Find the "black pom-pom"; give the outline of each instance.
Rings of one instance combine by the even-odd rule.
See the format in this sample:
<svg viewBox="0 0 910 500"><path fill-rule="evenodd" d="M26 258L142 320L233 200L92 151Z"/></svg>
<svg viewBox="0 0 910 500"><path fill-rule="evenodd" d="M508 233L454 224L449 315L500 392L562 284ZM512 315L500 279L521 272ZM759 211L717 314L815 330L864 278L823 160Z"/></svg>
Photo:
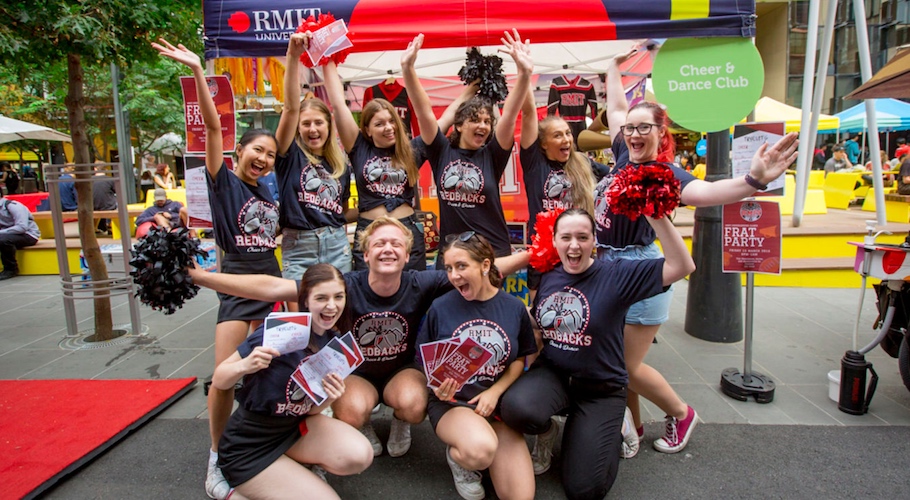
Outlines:
<svg viewBox="0 0 910 500"><path fill-rule="evenodd" d="M466 85L480 79L478 95L488 99L495 103L504 100L508 93L508 89L505 77L502 71L502 59L496 55L483 56L475 46L468 53L465 64L459 72L459 77Z"/></svg>
<svg viewBox="0 0 910 500"><path fill-rule="evenodd" d="M189 230L182 228L172 231L162 227L156 227L149 231L146 237L140 239L132 250L130 264L133 268L130 273L138 287L137 295L142 303L168 314L172 314L184 304L186 300L195 297L199 289L188 275L186 269L193 264L196 256L206 256L200 248L199 241L189 237Z"/></svg>

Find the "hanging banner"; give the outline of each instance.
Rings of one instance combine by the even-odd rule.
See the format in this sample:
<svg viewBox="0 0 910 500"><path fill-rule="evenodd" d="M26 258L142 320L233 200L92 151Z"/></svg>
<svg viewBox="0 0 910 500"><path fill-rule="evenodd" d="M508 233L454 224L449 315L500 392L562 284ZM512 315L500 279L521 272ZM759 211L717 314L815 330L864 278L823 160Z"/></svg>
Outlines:
<svg viewBox="0 0 910 500"><path fill-rule="evenodd" d="M722 215L723 272L727 273L752 272L750 273L781 274L781 262L782 222L779 204L775 202L748 200L724 205Z"/></svg>
<svg viewBox="0 0 910 500"><path fill-rule="evenodd" d="M227 76L207 76L206 80L222 124L223 148L224 152L233 152L235 147L236 126L235 122L233 93ZM193 77L180 77L184 100L186 131L186 153L205 153L205 126L199 108L195 82Z"/></svg>
<svg viewBox="0 0 910 500"><path fill-rule="evenodd" d="M288 38L307 17L330 13L336 18L346 20L355 52L403 50L418 32L426 34L424 48L462 47L498 45L503 32L514 28L534 43L557 43L577 41L626 40L641 38L706 37L755 37L754 3L735 0L586 0L572 2L509 0L467 0L456 2L409 0L275 0L268 2L253 0L203 0L205 59L225 57L283 57L286 53Z"/></svg>

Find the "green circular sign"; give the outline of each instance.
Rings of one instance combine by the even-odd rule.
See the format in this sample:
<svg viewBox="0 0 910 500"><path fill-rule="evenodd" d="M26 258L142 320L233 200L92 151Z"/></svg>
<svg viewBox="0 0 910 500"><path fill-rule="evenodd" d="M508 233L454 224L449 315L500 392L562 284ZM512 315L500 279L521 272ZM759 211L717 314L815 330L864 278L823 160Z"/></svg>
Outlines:
<svg viewBox="0 0 910 500"><path fill-rule="evenodd" d="M762 60L757 49L749 38L687 38L667 40L660 49L653 64L652 77L653 91L659 102L666 106L669 117L680 125L694 131L708 132L724 130L739 122L752 111L761 94L764 77Z"/></svg>

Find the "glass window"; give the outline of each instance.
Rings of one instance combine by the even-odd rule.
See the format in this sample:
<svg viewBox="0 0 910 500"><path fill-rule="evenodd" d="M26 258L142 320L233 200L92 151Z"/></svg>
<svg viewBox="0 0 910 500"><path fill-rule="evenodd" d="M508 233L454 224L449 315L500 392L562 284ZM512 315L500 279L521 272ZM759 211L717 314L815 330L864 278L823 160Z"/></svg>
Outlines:
<svg viewBox="0 0 910 500"><path fill-rule="evenodd" d="M787 104L794 107L801 108L803 84L804 79L800 76L791 76L788 80L787 96L786 103Z"/></svg>
<svg viewBox="0 0 910 500"><path fill-rule="evenodd" d="M840 74L847 73L859 73L860 69L855 27L851 25L842 27L836 30L835 34L834 59L836 67L836 73Z"/></svg>
<svg viewBox="0 0 910 500"><path fill-rule="evenodd" d="M861 102L856 100L844 100L842 98L857 88L862 83L858 74L853 76L838 76L835 78L834 99L834 106L832 111L836 113L849 108Z"/></svg>
<svg viewBox="0 0 910 500"><path fill-rule="evenodd" d="M804 29L796 28L790 30L789 69L789 75L802 75L804 71L804 67L806 55L806 46L807 34Z"/></svg>
<svg viewBox="0 0 910 500"><path fill-rule="evenodd" d="M809 1L805 0L792 1L790 5L790 27L804 27L808 25L808 19Z"/></svg>

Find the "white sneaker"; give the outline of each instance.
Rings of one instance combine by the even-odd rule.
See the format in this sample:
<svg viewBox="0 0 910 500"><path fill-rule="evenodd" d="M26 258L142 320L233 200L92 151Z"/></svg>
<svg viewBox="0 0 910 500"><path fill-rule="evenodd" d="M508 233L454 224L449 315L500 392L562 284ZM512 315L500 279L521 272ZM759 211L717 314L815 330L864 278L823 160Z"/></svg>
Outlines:
<svg viewBox="0 0 910 500"><path fill-rule="evenodd" d="M373 449L374 457L381 455L383 450L383 447L370 422L368 422L363 426L359 430L369 441Z"/></svg>
<svg viewBox="0 0 910 500"><path fill-rule="evenodd" d="M390 433L387 445L388 454L392 457L399 457L405 454L409 450L411 443L411 427L409 423L398 419L393 416L390 429Z"/></svg>
<svg viewBox="0 0 910 500"><path fill-rule="evenodd" d="M232 491L232 489L223 476L221 470L217 466L217 453L210 452L205 483L205 490L207 495L211 498L217 500L224 500L228 498Z"/></svg>
<svg viewBox="0 0 910 500"><path fill-rule="evenodd" d="M622 438L623 438L621 454L622 458L626 459L630 459L636 456L640 448L640 440L636 429L634 426L634 421L630 409L626 406L623 420L622 431Z"/></svg>
<svg viewBox="0 0 910 500"><path fill-rule="evenodd" d="M464 468L455 462L451 457L449 452L450 447L446 447L446 460L452 472L456 489L460 496L466 500L482 500L485 496L485 491L481 483L481 474L476 471L471 471Z"/></svg>
<svg viewBox="0 0 910 500"><path fill-rule="evenodd" d="M553 453L553 449L559 433L560 422L555 418L551 416L550 423L550 428L544 433L538 435L533 449L531 455L535 475L540 475L548 471L551 465Z"/></svg>

